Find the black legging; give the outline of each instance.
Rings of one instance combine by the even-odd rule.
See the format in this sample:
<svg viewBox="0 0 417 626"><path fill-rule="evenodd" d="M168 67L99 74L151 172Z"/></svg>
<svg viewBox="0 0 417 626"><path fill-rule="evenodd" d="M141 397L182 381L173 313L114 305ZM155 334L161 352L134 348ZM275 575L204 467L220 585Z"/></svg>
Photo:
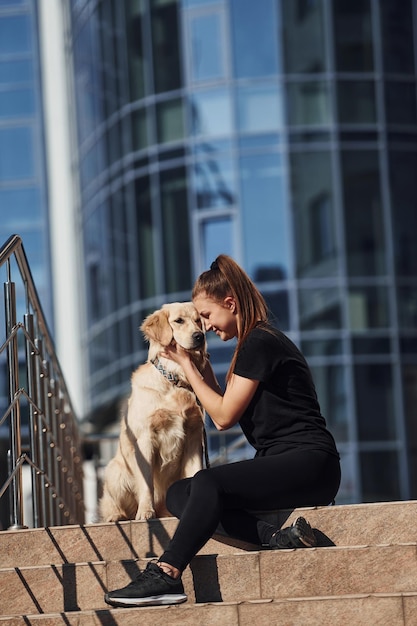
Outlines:
<svg viewBox="0 0 417 626"><path fill-rule="evenodd" d="M168 563L182 571L214 533L220 523L230 536L255 544L267 543L272 533L271 526L246 511L262 511L311 506L329 505L334 499L340 484L340 463L336 456L320 451L291 450L287 452L268 456L258 456L253 459L215 467L199 471L194 477L178 481L171 486L167 495L167 506L170 512L181 520L166 550L159 560Z"/></svg>

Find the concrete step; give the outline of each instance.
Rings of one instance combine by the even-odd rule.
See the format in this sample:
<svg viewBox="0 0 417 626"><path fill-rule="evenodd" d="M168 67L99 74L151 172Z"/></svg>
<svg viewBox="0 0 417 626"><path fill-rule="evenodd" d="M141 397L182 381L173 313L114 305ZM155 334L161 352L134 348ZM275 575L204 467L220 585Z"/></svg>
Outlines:
<svg viewBox="0 0 417 626"><path fill-rule="evenodd" d="M95 524L0 532L0 568L84 562L126 560L159 556L172 536L178 523L174 517L156 520L123 522L116 524ZM309 508L258 514L264 518L280 526L288 525L299 515L304 515L317 530L319 545L353 546L358 545L374 545L412 542L416 540L415 523L417 516L417 501L394 502ZM200 554L229 554L258 548L217 535L202 548Z"/></svg>
<svg viewBox="0 0 417 626"><path fill-rule="evenodd" d="M307 549L253 552L213 556L197 556L184 573L183 580L188 599L188 604L214 602L237 602L312 597L323 597L362 594L412 594L417 592L417 543L391 545L319 548ZM146 560L137 561L99 562L4 569L0 570L0 615L11 615L107 609L103 596L108 589L120 588L129 582L136 573L145 567Z"/></svg>
<svg viewBox="0 0 417 626"><path fill-rule="evenodd" d="M105 626L135 626L148 623L154 626L249 626L320 626L413 626L417 623L417 593L397 594L369 594L347 595L336 597L308 598L238 602L228 602L208 604L185 604L173 607L152 607L148 608L81 611L74 613L61 613L0 617L0 626Z"/></svg>

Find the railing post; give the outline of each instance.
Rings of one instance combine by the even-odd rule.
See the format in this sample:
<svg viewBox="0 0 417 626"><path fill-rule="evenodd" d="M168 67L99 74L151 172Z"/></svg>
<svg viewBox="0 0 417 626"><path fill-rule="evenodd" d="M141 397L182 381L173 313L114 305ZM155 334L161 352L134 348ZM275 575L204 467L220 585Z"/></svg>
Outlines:
<svg viewBox="0 0 417 626"><path fill-rule="evenodd" d="M9 378L9 395L10 403L12 407L10 415L10 457L11 469L14 474L10 486L11 499L10 522L10 529L20 529L25 528L23 521L22 480L22 467L18 463L21 457L21 425L20 402L15 402L16 397L19 390L19 373L17 336L13 334L16 326L16 303L15 284L8 279L4 285L5 305L6 337L8 338L7 355Z"/></svg>
<svg viewBox="0 0 417 626"><path fill-rule="evenodd" d="M34 347L34 319L31 313L24 314L24 323L27 334L26 341L26 356L27 372L28 394L32 401L29 405L29 435L30 457L34 465L31 466L32 501L33 524L36 529L40 526L39 500L40 500L40 476L36 468L41 466L38 447L39 437L39 425L37 417L37 407L38 403L37 396L37 387L35 382L36 360L36 351Z"/></svg>
<svg viewBox="0 0 417 626"><path fill-rule="evenodd" d="M45 466L45 460L46 456L45 443L47 435L47 431L44 414L45 408L43 360L43 343L41 339L35 338L35 344L37 351L37 356L35 366L36 393L38 410L36 417L38 437L37 446L39 457L39 466L41 470L46 471ZM48 515L45 479L43 479L40 484L39 502L40 526L48 526Z"/></svg>

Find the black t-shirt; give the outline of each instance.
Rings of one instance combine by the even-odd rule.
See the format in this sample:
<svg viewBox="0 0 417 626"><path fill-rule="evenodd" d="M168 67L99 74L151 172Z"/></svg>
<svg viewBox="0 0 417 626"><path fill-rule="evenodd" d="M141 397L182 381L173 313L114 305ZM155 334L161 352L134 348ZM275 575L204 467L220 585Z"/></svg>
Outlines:
<svg viewBox="0 0 417 626"><path fill-rule="evenodd" d="M280 331L266 325L256 327L250 332L239 351L234 370L235 375L260 381L254 396L240 420L241 427L250 444L257 450L257 454L264 454L268 451L277 453L296 448L323 450L338 456L334 440L321 413L312 376L305 359L293 342Z"/></svg>

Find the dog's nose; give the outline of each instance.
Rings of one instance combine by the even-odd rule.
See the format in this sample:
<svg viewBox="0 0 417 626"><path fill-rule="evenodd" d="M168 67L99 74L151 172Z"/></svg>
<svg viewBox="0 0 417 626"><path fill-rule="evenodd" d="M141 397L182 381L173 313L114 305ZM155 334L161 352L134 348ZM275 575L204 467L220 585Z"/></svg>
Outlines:
<svg viewBox="0 0 417 626"><path fill-rule="evenodd" d="M194 344L196 345L200 345L203 343L204 339L204 333L203 333L200 331L195 331L192 336Z"/></svg>

